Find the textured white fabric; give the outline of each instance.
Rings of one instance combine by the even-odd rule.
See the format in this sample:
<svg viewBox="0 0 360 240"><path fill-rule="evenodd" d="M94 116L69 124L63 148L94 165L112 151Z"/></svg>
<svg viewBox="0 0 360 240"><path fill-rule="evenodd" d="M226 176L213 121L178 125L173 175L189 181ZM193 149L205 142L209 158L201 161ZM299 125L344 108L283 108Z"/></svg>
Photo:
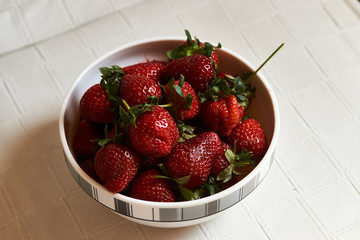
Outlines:
<svg viewBox="0 0 360 240"><path fill-rule="evenodd" d="M356 0L201 0L197 1L157 0L98 0L94 1L48 0L0 0L0 239L202 239L329 239L360 240L360 11L360 3ZM281 119L281 133L273 167L259 187L244 200L215 219L195 226L177 229L160 229L142 226L128 221L107 210L88 197L72 178L65 164L58 134L58 116L62 100L68 88L86 66L109 50L132 41L154 36L184 36L184 29L207 41L218 42L245 57L256 67L281 43L285 41L285 46L261 71L270 81L278 97Z"/></svg>

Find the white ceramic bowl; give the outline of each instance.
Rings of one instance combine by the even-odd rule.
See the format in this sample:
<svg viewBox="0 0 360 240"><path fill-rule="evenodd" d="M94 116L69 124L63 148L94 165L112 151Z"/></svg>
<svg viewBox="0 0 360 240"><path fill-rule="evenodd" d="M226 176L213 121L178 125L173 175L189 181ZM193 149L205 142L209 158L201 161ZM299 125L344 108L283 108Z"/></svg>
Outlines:
<svg viewBox="0 0 360 240"><path fill-rule="evenodd" d="M248 111L253 117L261 123L268 141L269 147L265 155L258 165L243 179L226 190L211 196L192 201L165 203L146 201L136 199L117 193L110 192L86 174L77 163L73 155L72 144L79 120L79 101L86 90L101 79L99 67L115 65L125 66L153 59L167 61L166 51L184 43L184 38L154 38L128 44L112 51L94 62L83 71L73 84L66 95L61 110L59 124L60 136L67 165L73 177L83 190L91 197L110 210L134 222L157 227L182 227L197 224L209 220L239 202L254 190L266 175L272 163L279 132L279 113L275 95L268 82L260 73L252 79L252 85L256 87L256 95ZM221 71L237 74L256 70L245 59L236 53L224 47L218 50Z"/></svg>

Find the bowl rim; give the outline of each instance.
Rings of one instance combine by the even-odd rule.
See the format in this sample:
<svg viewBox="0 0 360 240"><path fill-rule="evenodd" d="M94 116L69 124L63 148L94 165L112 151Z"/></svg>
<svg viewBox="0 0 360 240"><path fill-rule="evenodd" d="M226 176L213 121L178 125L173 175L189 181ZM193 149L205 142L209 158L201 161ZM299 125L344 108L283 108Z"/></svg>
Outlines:
<svg viewBox="0 0 360 240"><path fill-rule="evenodd" d="M272 136L269 140L270 143L266 152L262 159L253 170L237 183L230 187L220 192L213 195L198 199L189 201L173 202L156 202L137 199L118 193L113 193L107 190L104 186L97 182L85 173L80 167L72 153L67 143L65 129L65 114L69 101L74 90L81 78L92 68L97 64L116 53L138 45L152 43L162 41L185 41L184 37L176 36L161 36L138 40L122 45L109 51L105 54L95 60L84 69L76 78L76 79L69 88L66 93L61 105L58 124L62 149L69 162L75 170L83 179L99 189L101 189L113 197L129 203L151 207L160 208L180 208L196 206L217 200L224 197L237 190L251 179L257 174L256 168L257 169L261 168L266 163L263 159L271 158L275 150L276 145L278 141L280 124L280 116L278 104L275 94L267 79L259 72L256 74L266 89L270 97L274 114L274 128ZM232 50L222 46L221 50L231 54L252 70L255 70L254 66L246 59Z"/></svg>

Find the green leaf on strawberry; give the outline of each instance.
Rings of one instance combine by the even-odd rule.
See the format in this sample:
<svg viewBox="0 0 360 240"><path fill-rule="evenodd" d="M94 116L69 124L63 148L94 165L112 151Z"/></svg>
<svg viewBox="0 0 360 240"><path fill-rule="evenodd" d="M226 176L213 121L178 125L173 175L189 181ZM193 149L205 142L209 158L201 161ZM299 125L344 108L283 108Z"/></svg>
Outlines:
<svg viewBox="0 0 360 240"><path fill-rule="evenodd" d="M251 153L246 151L247 150L243 150L239 153L233 152L237 150L235 148L234 151L228 149L225 151L225 155L227 159L230 163L230 165L224 169L224 170L219 173L216 179L218 181L222 181L220 182L225 183L227 182L232 178L233 174L238 175L242 174L238 170L237 172L237 168L249 165L254 165L257 163L251 158L253 157Z"/></svg>
<svg viewBox="0 0 360 240"><path fill-rule="evenodd" d="M220 98L229 96L230 95L234 95L237 99L239 104L244 106L246 109L248 106L250 101L249 99L253 96L255 92L255 88L252 88L250 84L245 84L239 75L235 78L230 78L224 79L215 77L213 81L208 85L206 91L197 93L201 103L210 100L217 102Z"/></svg>
<svg viewBox="0 0 360 240"><path fill-rule="evenodd" d="M146 111L152 111L153 109L153 105L148 103L135 105L131 107L128 105L124 99L121 99L122 106L121 104L119 107L119 113L121 124L126 128L130 124L134 126L136 126L136 118ZM124 108L125 106L125 110Z"/></svg>
<svg viewBox="0 0 360 240"><path fill-rule="evenodd" d="M211 43L207 42L201 43L199 39L195 37L194 36L194 41L189 31L185 29L185 33L187 37L186 42L186 44L181 45L171 50L167 51L167 54L170 59L177 59L188 56L196 54L204 55L205 56L210 57L213 52L216 48L221 48L221 44L219 43L215 48Z"/></svg>
<svg viewBox="0 0 360 240"><path fill-rule="evenodd" d="M209 176L208 180L202 184L196 189L195 188L194 194L200 198L213 195L223 190L219 183L215 181L215 180L213 177Z"/></svg>
<svg viewBox="0 0 360 240"><path fill-rule="evenodd" d="M153 177L158 178L163 178L171 180L176 188L177 188L181 196L186 200L193 200L197 199L197 198L193 191L183 186L185 184L190 181L191 176L189 175L183 177L177 178L173 178L169 176L168 172L163 164L164 163L162 163L158 165L163 175L157 175Z"/></svg>
<svg viewBox="0 0 360 240"><path fill-rule="evenodd" d="M193 127L184 123L183 121L177 119L176 122L179 132L179 138L178 142L182 142L186 141L186 140L196 136L194 133L195 127Z"/></svg>
<svg viewBox="0 0 360 240"><path fill-rule="evenodd" d="M195 200L199 198L194 192L187 188L182 185L179 184L177 185L180 193L182 197L186 200Z"/></svg>
<svg viewBox="0 0 360 240"><path fill-rule="evenodd" d="M103 87L108 95L109 100L115 105L115 107L119 105L120 103L120 99L118 95L119 88L119 84L120 80L125 74L120 66L114 65L109 68L110 67L102 67L99 69L102 74L100 84L101 87ZM116 110L115 108L112 110Z"/></svg>

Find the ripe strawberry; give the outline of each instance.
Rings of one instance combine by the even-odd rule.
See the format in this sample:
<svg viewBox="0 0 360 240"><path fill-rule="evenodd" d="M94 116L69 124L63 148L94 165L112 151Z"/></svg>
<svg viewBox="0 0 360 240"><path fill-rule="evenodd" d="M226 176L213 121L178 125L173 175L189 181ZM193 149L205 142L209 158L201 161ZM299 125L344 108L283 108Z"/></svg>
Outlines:
<svg viewBox="0 0 360 240"><path fill-rule="evenodd" d="M174 60L167 64L164 70L164 76L170 79L173 78L180 79L180 74L184 76L186 82L188 82L197 92L206 90L208 84L213 80L215 71L211 60L207 57L203 55L196 54Z"/></svg>
<svg viewBox="0 0 360 240"><path fill-rule="evenodd" d="M102 184L102 182L96 173L94 167L94 159L89 158L79 163L79 165L84 172L90 177L97 182Z"/></svg>
<svg viewBox="0 0 360 240"><path fill-rule="evenodd" d="M216 101L208 100L201 104L200 117L202 122L208 130L217 132L221 136L225 137L230 135L232 129L236 127L243 117L244 111L242 106L239 106L237 99L234 95L229 95L225 97L222 97Z"/></svg>
<svg viewBox="0 0 360 240"><path fill-rule="evenodd" d="M200 185L206 181L210 173L212 165L213 157L221 151L221 141L218 135L214 132L205 132L198 135L183 142L176 144L170 153L170 154L165 157L163 163L170 176L174 178L180 178L190 176L189 181L183 184L184 187L189 188L194 188Z"/></svg>
<svg viewBox="0 0 360 240"><path fill-rule="evenodd" d="M252 159L252 154L244 150L243 149L240 153L236 153L236 149L232 150L230 146L226 143L223 142L222 149L219 153L214 159L212 167L211 175L217 182L221 182L223 184L228 182L232 179L234 175L238 176L243 174L243 169L250 165L254 165L258 164Z"/></svg>
<svg viewBox="0 0 360 240"><path fill-rule="evenodd" d="M169 112L163 108L159 106L153 106L153 110L142 113L136 120L135 125L129 125L129 141L132 147L139 152L146 156L149 156L157 158L166 156L171 150L176 143L179 137L179 132L176 124L174 120L171 116Z"/></svg>
<svg viewBox="0 0 360 240"><path fill-rule="evenodd" d="M158 82L162 79L163 75L163 71L165 67L166 63L161 61L146 61L148 62L143 62L132 65L125 67L122 68L125 74L129 74L141 76L152 79L156 82Z"/></svg>
<svg viewBox="0 0 360 240"><path fill-rule="evenodd" d="M96 153L94 161L94 167L96 172L100 179L104 182L104 186L110 191L115 192L119 192L123 190L137 174L140 164L140 158L139 154L129 147L118 143L109 143L103 147Z"/></svg>
<svg viewBox="0 0 360 240"><path fill-rule="evenodd" d="M80 121L73 144L73 148L76 158L87 156L90 157L95 155L95 153L94 149L97 145L93 140L99 139L103 138L103 132L101 128L97 125L95 123L89 122L84 119Z"/></svg>
<svg viewBox="0 0 360 240"><path fill-rule="evenodd" d="M211 172L210 174L215 180L220 172L221 172L230 165L230 162L226 157L225 153L227 149L230 149L231 151L231 146L228 144L224 142L222 142L221 145L221 149L218 154L214 157L212 164Z"/></svg>
<svg viewBox="0 0 360 240"><path fill-rule="evenodd" d="M165 87L165 95L166 101L171 103L176 115L177 119L182 120L188 120L193 118L199 114L200 108L200 101L195 90L191 86L188 82L184 82L184 78L180 78L182 79L174 81L172 79Z"/></svg>
<svg viewBox="0 0 360 240"><path fill-rule="evenodd" d="M138 199L150 201L161 202L175 202L175 194L172 185L171 181L169 179L154 177L162 174L158 169L150 169L142 172L135 178L131 186L129 196Z"/></svg>
<svg viewBox="0 0 360 240"><path fill-rule="evenodd" d="M229 80L234 79L236 78L231 74L227 72L217 72L216 77L222 79L224 79L227 84L229 87L233 87L233 83Z"/></svg>
<svg viewBox="0 0 360 240"><path fill-rule="evenodd" d="M119 139L114 139L114 137L116 138L120 135L126 135L125 130L125 129L119 126L116 127L118 128L112 127L111 129L108 133L108 134L107 138L114 141L118 140Z"/></svg>
<svg viewBox="0 0 360 240"><path fill-rule="evenodd" d="M151 99L149 97L153 96L159 98L162 96L162 93L159 85L153 80L149 78L142 76L127 74L121 78L119 85L119 96L126 101L129 106L133 106L139 104L150 103Z"/></svg>
<svg viewBox="0 0 360 240"><path fill-rule="evenodd" d="M141 160L141 168L150 168L155 167L161 163L162 163L163 159L162 158L158 158L147 156L143 156L143 158Z"/></svg>
<svg viewBox="0 0 360 240"><path fill-rule="evenodd" d="M258 158L264 155L267 149L267 141L263 130L261 126L255 119L249 118L234 128L228 138L227 142L231 145L236 144L236 149L240 150L244 149L247 151L251 152L254 158Z"/></svg>
<svg viewBox="0 0 360 240"><path fill-rule="evenodd" d="M221 48L221 44L220 43L215 47L211 44L208 42L200 42L199 38L194 37L194 41L191 36L191 35L188 30L184 30L187 37L186 41L181 45L171 50L167 51L167 54L169 58L173 60L192 55L197 54L203 55L210 58L213 61L218 65L219 63L218 56L216 52L216 49Z"/></svg>
<svg viewBox="0 0 360 240"><path fill-rule="evenodd" d="M110 110L112 106L105 89L100 86L100 84L95 84L86 91L82 97L80 101L80 113L81 117L88 121L92 122L103 123L112 123L115 115L113 111Z"/></svg>
<svg viewBox="0 0 360 240"><path fill-rule="evenodd" d="M233 75L227 72L217 72L216 77L220 78L225 79L228 77L235 78Z"/></svg>

